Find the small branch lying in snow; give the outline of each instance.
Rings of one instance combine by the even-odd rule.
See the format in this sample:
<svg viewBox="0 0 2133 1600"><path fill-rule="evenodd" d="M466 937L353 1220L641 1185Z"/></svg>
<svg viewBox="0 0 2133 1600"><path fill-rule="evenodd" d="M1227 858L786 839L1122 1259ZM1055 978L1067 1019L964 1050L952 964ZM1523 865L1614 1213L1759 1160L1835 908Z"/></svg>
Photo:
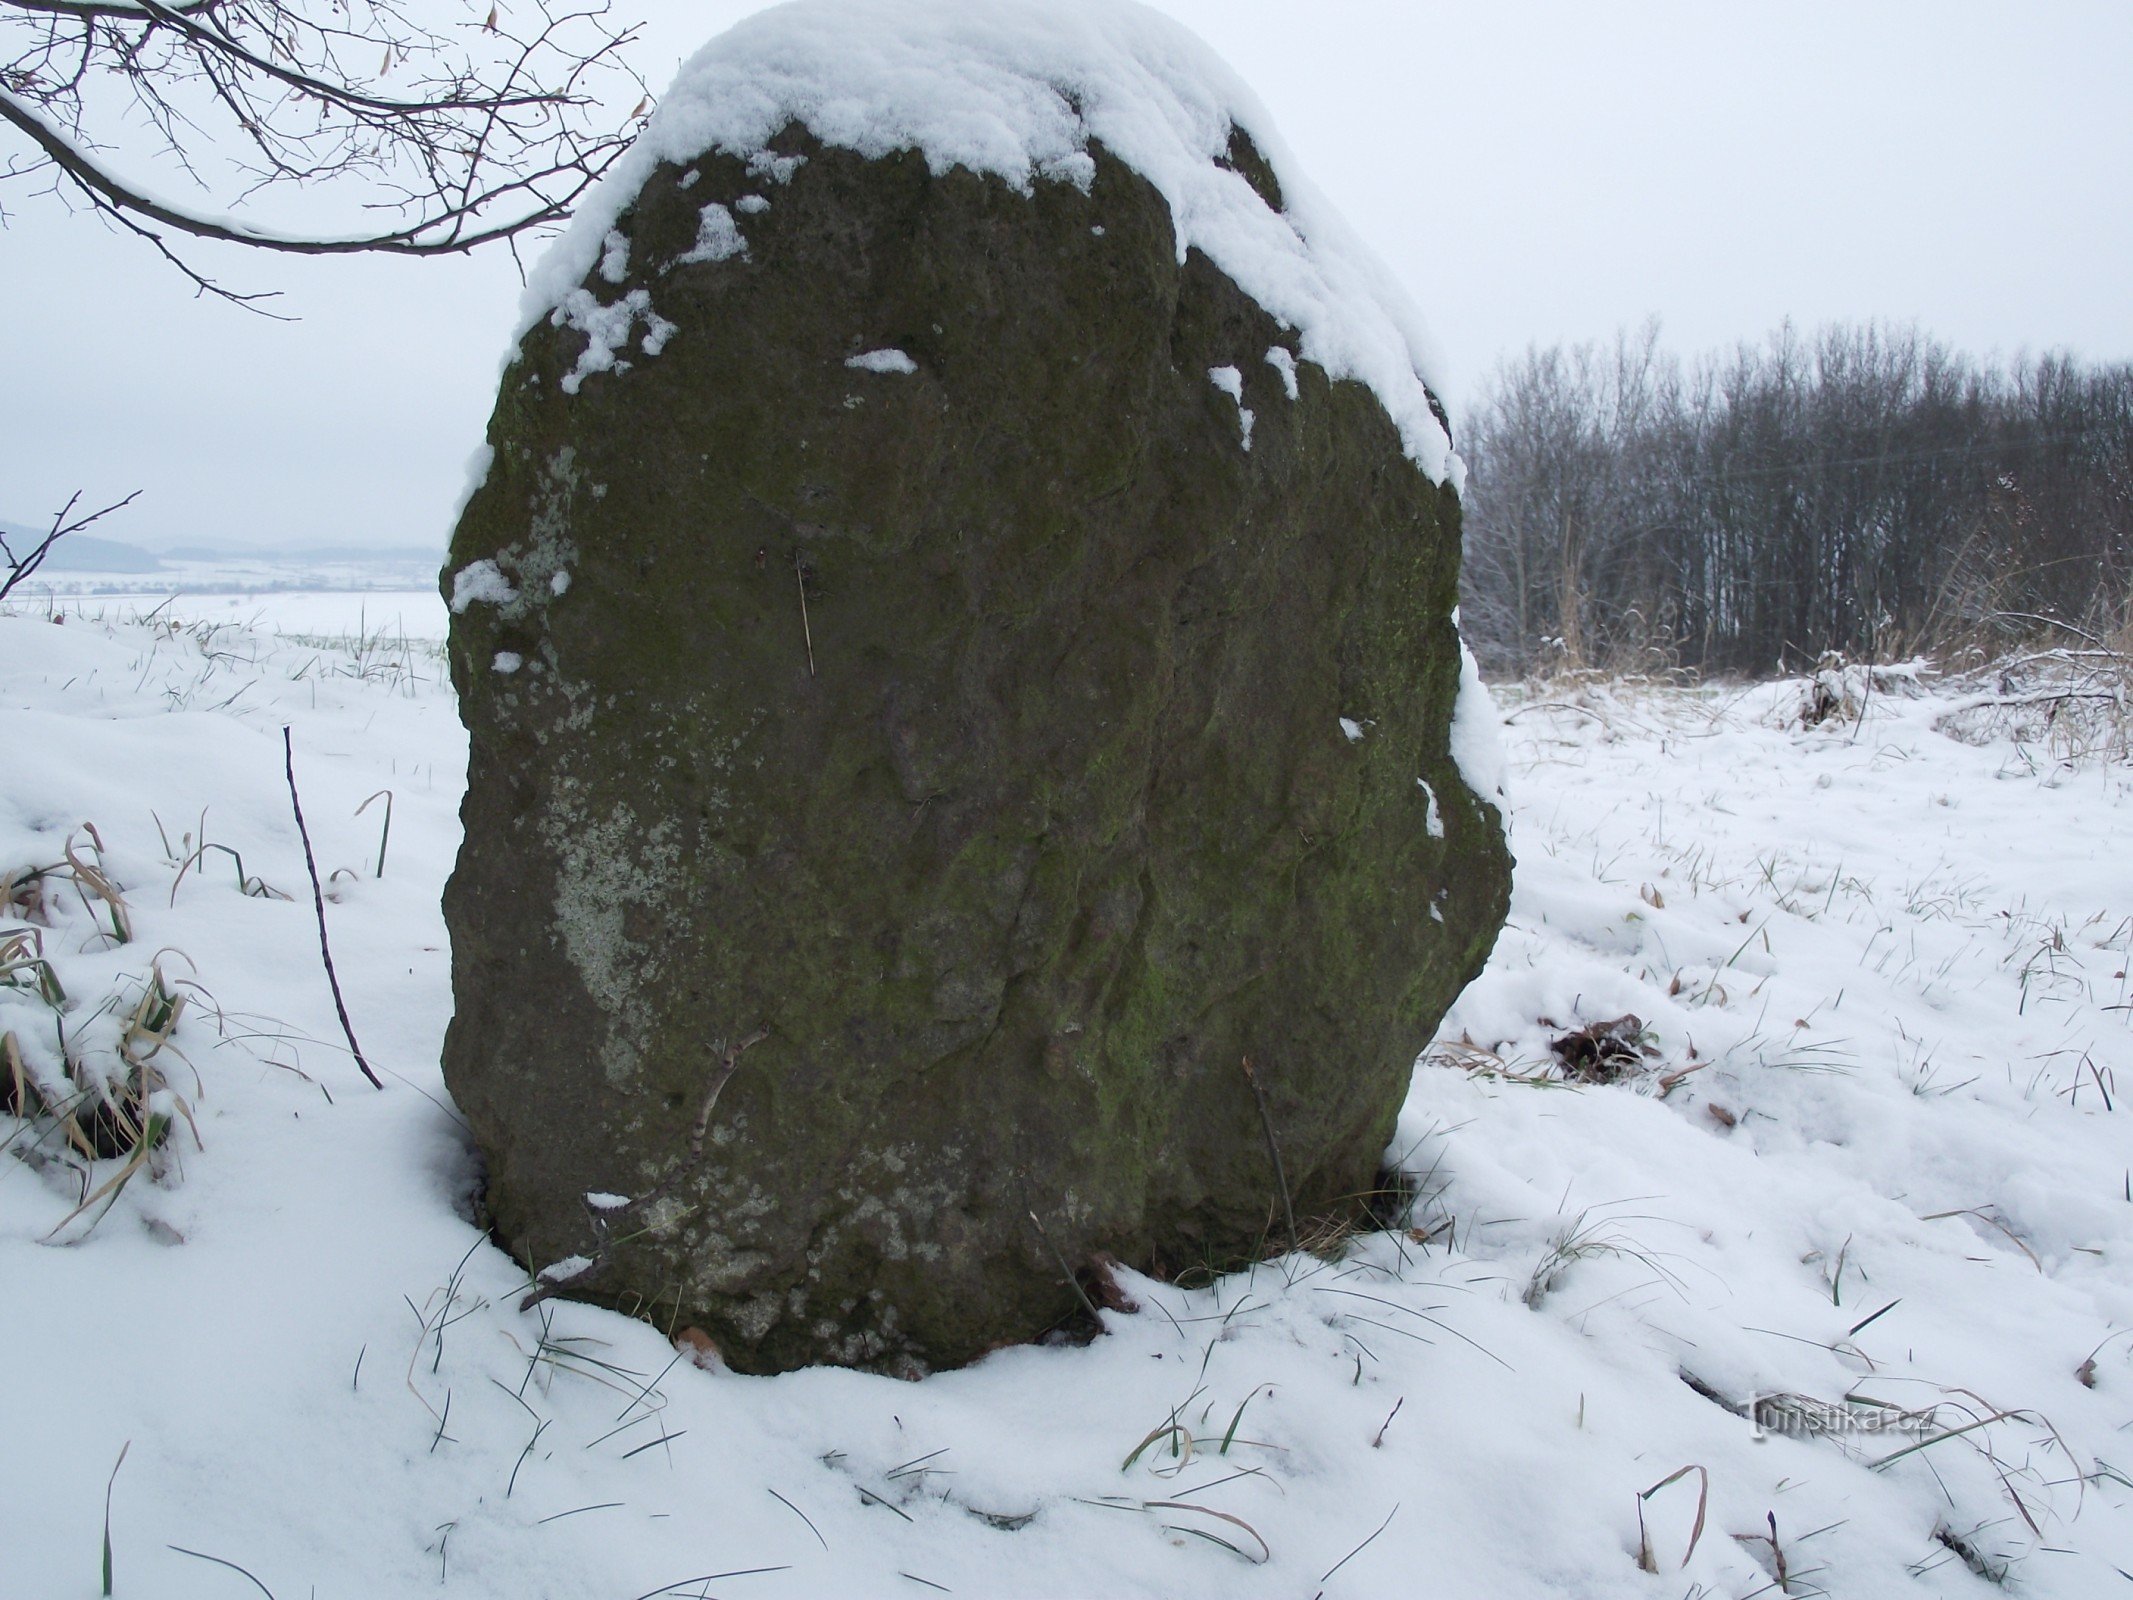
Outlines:
<svg viewBox="0 0 2133 1600"><path fill-rule="evenodd" d="M356 1064L373 1087L382 1090L384 1085L367 1061L354 1034L330 952L322 889L302 812L293 765L293 741L290 725L284 725L285 768L292 807L302 843L307 870L314 893L314 900L322 957L340 1023Z"/></svg>
<svg viewBox="0 0 2133 1600"><path fill-rule="evenodd" d="M2066 690L2038 691L2023 695L1978 697L1956 704L1942 715L1949 716L1984 708L2014 708L2082 701L2099 701L2116 704L2124 701L2125 695L2113 690Z"/></svg>

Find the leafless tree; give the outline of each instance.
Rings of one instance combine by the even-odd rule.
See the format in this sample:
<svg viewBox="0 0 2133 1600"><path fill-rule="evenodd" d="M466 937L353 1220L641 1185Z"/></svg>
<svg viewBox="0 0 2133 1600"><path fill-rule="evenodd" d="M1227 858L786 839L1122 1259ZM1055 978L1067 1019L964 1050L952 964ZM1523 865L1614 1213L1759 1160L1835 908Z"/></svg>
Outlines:
<svg viewBox="0 0 2133 1600"><path fill-rule="evenodd" d="M603 0L11 0L0 0L0 200L45 194L88 209L149 242L203 291L236 301L261 299L222 288L179 249L190 238L303 254L376 253L422 256L459 253L559 221L625 148L645 98L620 56L633 31L613 24ZM283 220L259 220L255 205L272 198Z"/></svg>
<svg viewBox="0 0 2133 1600"><path fill-rule="evenodd" d="M2022 633L2074 624L2107 635L2133 623L2133 365L2088 365L2059 354L2011 364L1975 362L1906 327L1834 326L1806 335L1786 325L1764 342L1683 364L1658 349L1653 329L1605 345L1533 350L1497 369L1460 431L1469 466L1463 615L1483 660L1500 670L1671 663L1731 672L1812 663L1822 651L1997 650Z"/></svg>

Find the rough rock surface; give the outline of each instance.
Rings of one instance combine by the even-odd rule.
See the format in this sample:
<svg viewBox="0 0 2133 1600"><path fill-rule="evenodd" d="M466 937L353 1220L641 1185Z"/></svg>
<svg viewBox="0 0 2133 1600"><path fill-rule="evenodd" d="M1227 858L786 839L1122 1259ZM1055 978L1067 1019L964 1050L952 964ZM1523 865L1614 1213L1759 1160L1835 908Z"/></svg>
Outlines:
<svg viewBox="0 0 2133 1600"><path fill-rule="evenodd" d="M827 1361L901 1372L961 1362L1061 1323L1078 1303L1064 1273L1107 1253L1157 1273L1231 1265L1282 1236L1280 1195L1244 1058L1253 1062L1299 1218L1346 1211L1372 1186L1419 1047L1496 937L1510 882L1500 821L1452 762L1458 503L1414 466L1373 392L1290 356L1296 339L1195 250L1181 263L1164 197L1097 145L1092 179L1013 185L904 152L868 159L790 126L772 142L784 164L717 154L652 174L580 291L523 337L490 425L493 465L459 521L444 585L455 604L450 660L472 742L465 845L447 894L457 1004L444 1067L488 1164L488 1202L501 1238L570 1293L705 1329L735 1367L762 1372ZM1277 210L1275 178L1239 134L1230 158Z"/></svg>

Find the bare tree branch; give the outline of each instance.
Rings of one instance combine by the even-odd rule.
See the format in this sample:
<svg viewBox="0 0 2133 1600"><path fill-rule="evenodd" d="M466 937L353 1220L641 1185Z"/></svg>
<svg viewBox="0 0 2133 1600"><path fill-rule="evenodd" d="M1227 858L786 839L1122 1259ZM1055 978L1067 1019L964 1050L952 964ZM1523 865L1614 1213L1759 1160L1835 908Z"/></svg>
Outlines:
<svg viewBox="0 0 2133 1600"><path fill-rule="evenodd" d="M39 542L19 558L12 550L4 533L0 533L0 560L7 569L4 578L0 578L0 601L4 601L22 583L34 574L60 540L131 504L142 492L138 490L96 512L77 517L72 516L73 509L81 498L78 490L53 518L50 530L39 538Z"/></svg>
<svg viewBox="0 0 2133 1600"><path fill-rule="evenodd" d="M635 30L610 24L607 0L495 0L483 21L438 18L468 0L0 0L0 180L45 177L44 193L86 207L147 241L202 291L245 305L265 297L226 290L172 249L179 236L294 254L454 255L559 223L623 151L648 100L621 57ZM232 214L291 186L394 221L352 230L275 224ZM198 199L128 174L173 164ZM627 117L606 108L636 98Z"/></svg>
<svg viewBox="0 0 2133 1600"><path fill-rule="evenodd" d="M138 20L147 14L143 7L120 0L110 3L103 0L24 0L9 0L16 9L58 17ZM224 4L227 0L183 0L164 9L189 15L212 11Z"/></svg>
<svg viewBox="0 0 2133 1600"><path fill-rule="evenodd" d="M579 172L562 198L530 207L505 221L468 232L457 231L498 196L531 191L540 174L515 179L474 196L469 202L445 204L408 227L381 233L340 238L269 233L180 211L122 182L27 111L5 91L0 91L0 119L18 127L102 211L133 214L192 236L282 252L315 255L361 253L421 255L459 254L568 215L570 205L600 174L596 171ZM205 287L214 287L181 265Z"/></svg>

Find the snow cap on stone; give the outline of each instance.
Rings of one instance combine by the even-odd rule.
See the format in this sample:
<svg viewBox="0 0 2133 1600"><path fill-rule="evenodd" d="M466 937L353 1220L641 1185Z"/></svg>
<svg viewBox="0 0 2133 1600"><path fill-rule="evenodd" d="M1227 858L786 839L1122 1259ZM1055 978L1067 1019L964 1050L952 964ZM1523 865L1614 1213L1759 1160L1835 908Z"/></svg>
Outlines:
<svg viewBox="0 0 2133 1600"><path fill-rule="evenodd" d="M1028 190L1039 181L1090 183L1096 142L1150 181L1170 204L1180 260L1195 247L1273 316L1297 331L1300 354L1333 376L1367 383L1398 427L1407 454L1434 482L1459 484L1464 472L1431 405L1424 379L1438 367L1434 346L1407 294L1312 186L1302 180L1257 96L1182 25L1127 0L800 0L744 19L690 59L631 149L532 275L519 331L559 308L605 258L616 222L661 163L684 165L713 150L768 164L768 141L796 121L825 143L872 157L916 149L938 174L960 166ZM1226 160L1233 128L1242 129L1276 174L1285 208L1276 212Z"/></svg>

